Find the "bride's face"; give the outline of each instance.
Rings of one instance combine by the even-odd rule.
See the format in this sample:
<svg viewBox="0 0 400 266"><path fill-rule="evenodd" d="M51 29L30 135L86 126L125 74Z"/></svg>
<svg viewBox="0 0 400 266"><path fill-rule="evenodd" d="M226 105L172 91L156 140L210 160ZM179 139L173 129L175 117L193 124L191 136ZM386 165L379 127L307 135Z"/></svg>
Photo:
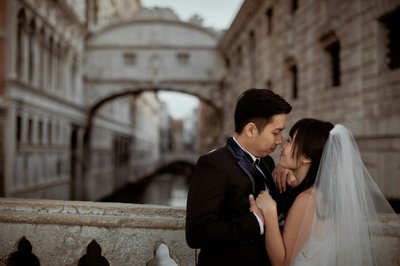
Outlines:
<svg viewBox="0 0 400 266"><path fill-rule="evenodd" d="M281 151L279 159L279 165L284 168L291 169L289 170L294 170L298 168L297 161L293 154L293 141L292 137L289 136L281 145Z"/></svg>
<svg viewBox="0 0 400 266"><path fill-rule="evenodd" d="M279 165L284 168L291 169L289 170L295 171L300 167L301 167L302 163L305 159L305 155L300 155L300 157L297 157L295 151L295 141L296 133L293 137L293 138L289 136L281 145L282 149L280 155L279 161Z"/></svg>

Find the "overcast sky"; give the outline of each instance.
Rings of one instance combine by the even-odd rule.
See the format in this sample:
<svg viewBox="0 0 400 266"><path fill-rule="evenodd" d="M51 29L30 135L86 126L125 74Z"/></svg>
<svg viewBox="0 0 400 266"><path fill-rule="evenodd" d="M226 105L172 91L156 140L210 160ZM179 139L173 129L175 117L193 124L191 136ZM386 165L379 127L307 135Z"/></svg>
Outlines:
<svg viewBox="0 0 400 266"><path fill-rule="evenodd" d="M241 5L243 2L243 0L141 0L142 6L147 7L169 7L174 10L181 20L187 21L191 17L196 14L203 18L203 25L207 27L213 27L220 30L223 29L227 29L234 18Z"/></svg>
<svg viewBox="0 0 400 266"><path fill-rule="evenodd" d="M147 7L168 7L174 10L174 11L182 21L186 21L194 15L196 14L203 19L203 26L208 27L212 27L218 30L227 29L233 20L244 0L141 0L142 6ZM185 117L197 106L199 102L197 98L187 94L168 92L160 92L159 95L161 99L167 103L170 114L175 118L181 118Z"/></svg>

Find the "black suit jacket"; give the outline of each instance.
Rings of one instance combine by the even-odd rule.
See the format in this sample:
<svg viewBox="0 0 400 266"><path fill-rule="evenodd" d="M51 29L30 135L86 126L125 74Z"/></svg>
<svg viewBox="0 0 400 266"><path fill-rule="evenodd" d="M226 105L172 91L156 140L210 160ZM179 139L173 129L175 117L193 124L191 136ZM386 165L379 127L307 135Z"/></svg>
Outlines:
<svg viewBox="0 0 400 266"><path fill-rule="evenodd" d="M225 146L208 154L201 156L197 162L195 170L195 175L189 189L187 204L186 231L186 238L188 245L192 248L200 248L199 259L199 265L270 265L265 248L264 237L260 235L259 224L254 214L250 212L248 196L252 193L252 183L247 173L237 164L240 160L234 156L227 146ZM274 167L273 159L269 156L263 159L271 172ZM275 187L269 189L277 190Z"/></svg>

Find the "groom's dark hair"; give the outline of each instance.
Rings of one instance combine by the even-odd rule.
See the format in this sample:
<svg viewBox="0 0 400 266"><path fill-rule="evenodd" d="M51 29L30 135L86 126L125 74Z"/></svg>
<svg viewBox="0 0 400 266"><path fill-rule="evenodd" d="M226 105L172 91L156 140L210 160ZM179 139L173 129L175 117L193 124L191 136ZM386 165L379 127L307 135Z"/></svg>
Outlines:
<svg viewBox="0 0 400 266"><path fill-rule="evenodd" d="M235 109L234 115L235 129L235 133L241 133L246 124L253 122L256 126L259 131L262 131L266 125L270 122L272 116L279 114L288 114L292 110L292 106L283 98L279 95L268 89L260 89L252 88L243 92L238 99Z"/></svg>

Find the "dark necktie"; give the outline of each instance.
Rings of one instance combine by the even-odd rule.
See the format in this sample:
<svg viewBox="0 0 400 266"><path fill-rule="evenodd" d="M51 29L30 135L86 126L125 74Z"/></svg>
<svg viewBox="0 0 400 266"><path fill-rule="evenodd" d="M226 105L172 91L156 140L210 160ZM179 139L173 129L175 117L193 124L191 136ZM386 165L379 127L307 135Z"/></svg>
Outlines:
<svg viewBox="0 0 400 266"><path fill-rule="evenodd" d="M255 162L254 162L257 167L256 167L262 174L264 178L264 182L266 185L265 191L270 192L270 189L274 188L275 186L273 182L271 182L271 177L270 179L271 174L269 170L267 168L264 162L259 159L256 159Z"/></svg>
<svg viewBox="0 0 400 266"><path fill-rule="evenodd" d="M261 166L262 164L260 160L260 159L257 158L254 162L253 165L257 170L256 180L255 180L257 185L258 191L267 190L269 189L266 187L266 183L267 179L265 174Z"/></svg>

